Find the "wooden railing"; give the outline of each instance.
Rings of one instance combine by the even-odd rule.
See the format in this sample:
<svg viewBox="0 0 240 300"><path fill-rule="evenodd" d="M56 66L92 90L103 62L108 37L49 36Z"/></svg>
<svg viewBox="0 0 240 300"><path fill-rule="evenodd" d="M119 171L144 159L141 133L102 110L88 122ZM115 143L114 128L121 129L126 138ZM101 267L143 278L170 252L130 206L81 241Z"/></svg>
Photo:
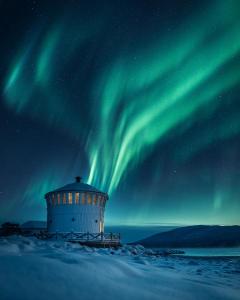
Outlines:
<svg viewBox="0 0 240 300"><path fill-rule="evenodd" d="M38 238L43 239L59 239L75 241L101 241L106 242L110 241L114 242L120 242L120 233L86 233L68 232L64 233L54 232L49 233L51 232L42 231L42 232L35 234Z"/></svg>

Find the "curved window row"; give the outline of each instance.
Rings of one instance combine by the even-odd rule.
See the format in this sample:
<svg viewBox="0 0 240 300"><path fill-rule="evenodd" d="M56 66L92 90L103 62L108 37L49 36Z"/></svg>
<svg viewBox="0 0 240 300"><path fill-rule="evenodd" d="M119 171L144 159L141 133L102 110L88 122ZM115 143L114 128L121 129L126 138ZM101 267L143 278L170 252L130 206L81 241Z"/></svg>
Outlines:
<svg viewBox="0 0 240 300"><path fill-rule="evenodd" d="M88 193L72 192L67 192L63 193L52 193L48 196L47 200L49 205L54 205L52 206L61 205L70 205L74 204L91 205L97 205L104 206L106 201L104 196L99 194Z"/></svg>

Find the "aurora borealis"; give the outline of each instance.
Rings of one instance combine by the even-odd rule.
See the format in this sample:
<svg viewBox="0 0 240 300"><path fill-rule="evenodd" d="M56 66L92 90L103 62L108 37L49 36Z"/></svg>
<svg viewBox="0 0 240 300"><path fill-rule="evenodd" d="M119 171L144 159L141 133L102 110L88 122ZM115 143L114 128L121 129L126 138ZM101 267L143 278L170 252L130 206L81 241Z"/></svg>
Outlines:
<svg viewBox="0 0 240 300"><path fill-rule="evenodd" d="M46 216L43 195L51 189L72 181L72 177L81 174L85 181L109 193L110 197L106 212L107 222L117 224L179 223L184 224L240 224L240 137L240 4L238 0L202 1L89 1L0 1L2 47L1 51L1 151L2 179L0 199L1 219L42 219Z"/></svg>

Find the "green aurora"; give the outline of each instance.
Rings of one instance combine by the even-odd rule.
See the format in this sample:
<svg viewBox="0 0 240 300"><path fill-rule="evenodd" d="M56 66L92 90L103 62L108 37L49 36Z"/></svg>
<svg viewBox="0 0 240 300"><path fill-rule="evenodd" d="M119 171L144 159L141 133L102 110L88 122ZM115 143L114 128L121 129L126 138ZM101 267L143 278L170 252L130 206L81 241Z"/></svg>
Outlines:
<svg viewBox="0 0 240 300"><path fill-rule="evenodd" d="M88 182L107 192L114 198L113 203L119 201L118 191L127 179L131 178L160 145L172 139L171 159L176 168L185 164L216 142L222 142L239 136L240 128L239 110L232 111L210 129L207 125L201 129L200 134L189 134L189 129L198 122L199 116L207 123L220 107L224 107L222 97L238 87L240 80L240 10L239 1L210 1L200 12L196 11L181 20L180 25L168 32L158 28L154 31L145 29L144 43L132 31L124 42L111 47L110 54L98 49L99 43L92 45L85 60L78 58L78 53L84 50L92 40L100 40L109 25L114 8L110 7L96 14L93 22L70 11L61 16L57 15L49 25L36 24L32 33L22 40L8 68L3 89L3 97L6 107L12 110L18 115L26 116L48 126L78 142L88 161L84 171ZM24 193L24 201L30 205L35 194L41 195L65 180L67 171L53 172L46 166L34 175ZM143 203L135 214L129 213L125 218L123 210L128 208L124 202L118 216L114 215L108 217L109 223L115 221L138 224L143 222L169 222L168 218L151 208L151 198L155 196L148 195L149 199L148 203ZM221 193L221 179L214 189L212 208L212 222L219 222L218 211L224 208L224 199L228 199L228 188ZM95 63L100 66L95 68L84 88L87 65L92 64L92 56L97 52ZM74 103L71 99L73 93L68 90L78 91L78 89L85 90ZM238 222L236 216L229 215L222 223ZM186 219L174 214L171 219L182 222ZM77 157L70 165L79 166L81 158ZM163 170L156 164L158 176L163 176ZM185 220L189 223L202 220L195 217ZM235 101L234 97L225 97L229 105ZM121 204L109 204L111 212ZM70 77L66 79L65 72L71 68ZM131 212L135 204L134 200L130 206Z"/></svg>

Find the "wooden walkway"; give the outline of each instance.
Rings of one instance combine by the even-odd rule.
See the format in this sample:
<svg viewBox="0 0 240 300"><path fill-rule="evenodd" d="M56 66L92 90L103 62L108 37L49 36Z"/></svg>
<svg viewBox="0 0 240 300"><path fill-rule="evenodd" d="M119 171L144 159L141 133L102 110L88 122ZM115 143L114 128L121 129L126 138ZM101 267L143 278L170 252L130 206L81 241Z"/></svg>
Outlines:
<svg viewBox="0 0 240 300"><path fill-rule="evenodd" d="M39 239L48 240L62 240L70 242L78 243L82 245L86 245L92 247L102 247L100 248L118 247L121 245L120 240L120 233L83 233L69 232L63 233L55 232L51 233L46 231L43 231L34 235Z"/></svg>

